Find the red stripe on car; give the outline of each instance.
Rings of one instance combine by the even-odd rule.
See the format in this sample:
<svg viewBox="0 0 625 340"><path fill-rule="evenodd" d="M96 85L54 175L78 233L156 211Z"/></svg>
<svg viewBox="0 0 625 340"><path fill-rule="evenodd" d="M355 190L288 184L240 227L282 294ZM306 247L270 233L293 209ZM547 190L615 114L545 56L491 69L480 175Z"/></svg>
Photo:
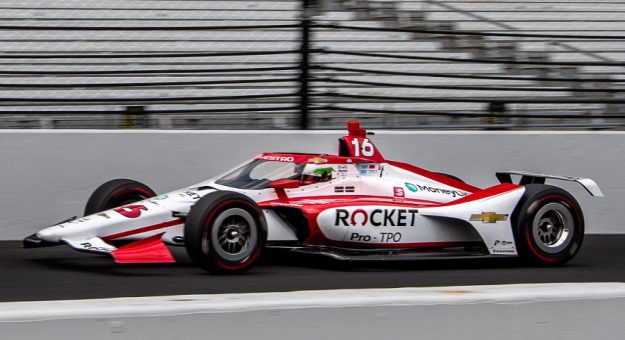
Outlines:
<svg viewBox="0 0 625 340"><path fill-rule="evenodd" d="M102 237L100 237L104 240L112 240L130 236L139 234L160 229L185 223L183 219L176 219L169 221L165 222L156 224L141 228L122 232Z"/></svg>
<svg viewBox="0 0 625 340"><path fill-rule="evenodd" d="M421 168L408 164L396 161L385 160L390 165L414 173L418 175L426 177L435 181L458 189L472 193L481 190L480 188L462 182L440 174L429 171L425 169Z"/></svg>
<svg viewBox="0 0 625 340"><path fill-rule="evenodd" d="M475 193L447 203L443 205L453 205L465 203L474 201L486 198L494 197L498 195L506 193L523 187L519 185L507 183L503 183L480 191Z"/></svg>

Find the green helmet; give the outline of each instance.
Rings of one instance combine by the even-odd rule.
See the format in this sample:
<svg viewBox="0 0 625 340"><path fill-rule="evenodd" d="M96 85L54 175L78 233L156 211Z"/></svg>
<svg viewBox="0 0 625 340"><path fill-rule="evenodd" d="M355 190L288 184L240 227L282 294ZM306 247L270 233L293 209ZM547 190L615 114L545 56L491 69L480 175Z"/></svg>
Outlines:
<svg viewBox="0 0 625 340"><path fill-rule="evenodd" d="M332 180L332 174L334 170L332 167L324 164L306 164L302 172L302 182L311 183L324 182Z"/></svg>

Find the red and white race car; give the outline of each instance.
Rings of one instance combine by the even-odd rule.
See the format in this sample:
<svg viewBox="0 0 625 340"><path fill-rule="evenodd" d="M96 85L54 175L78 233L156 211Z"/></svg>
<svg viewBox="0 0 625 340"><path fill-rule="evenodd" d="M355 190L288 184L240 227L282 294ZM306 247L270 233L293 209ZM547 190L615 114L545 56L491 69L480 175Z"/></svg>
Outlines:
<svg viewBox="0 0 625 340"><path fill-rule="evenodd" d="M83 218L73 218L44 229L24 239L25 248L64 244L81 251L110 255L119 263L175 262L166 245L186 247L191 260L210 272L237 273L249 269L258 259L265 247L278 247L297 252L323 255L346 260L439 258L487 256L520 256L534 263L558 265L568 261L579 251L584 235L584 218L578 201L562 188L543 184L547 178L579 182L592 196L603 196L595 182L589 179L506 171L497 173L500 184L482 189L465 183L453 176L429 171L409 164L385 159L357 122L348 122L348 135L339 139L339 155L288 153L263 153L227 173L189 187L157 196L147 185L128 179L116 179L103 184L88 199ZM520 175L520 184L512 184L512 175Z"/></svg>

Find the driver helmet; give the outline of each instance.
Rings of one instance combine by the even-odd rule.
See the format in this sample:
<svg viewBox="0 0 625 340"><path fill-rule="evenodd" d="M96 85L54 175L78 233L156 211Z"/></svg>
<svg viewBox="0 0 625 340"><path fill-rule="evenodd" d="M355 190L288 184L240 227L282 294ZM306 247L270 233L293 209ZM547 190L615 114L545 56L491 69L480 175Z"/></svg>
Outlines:
<svg viewBox="0 0 625 340"><path fill-rule="evenodd" d="M321 164L307 164L302 171L302 175L301 182L304 184L309 184L330 181L332 178L333 168L327 165Z"/></svg>

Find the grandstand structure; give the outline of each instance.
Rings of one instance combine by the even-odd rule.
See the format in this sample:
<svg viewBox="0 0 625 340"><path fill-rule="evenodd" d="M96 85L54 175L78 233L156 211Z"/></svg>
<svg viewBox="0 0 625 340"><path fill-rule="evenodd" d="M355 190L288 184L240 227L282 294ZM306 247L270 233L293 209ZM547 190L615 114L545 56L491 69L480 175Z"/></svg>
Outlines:
<svg viewBox="0 0 625 340"><path fill-rule="evenodd" d="M118 128L129 127L214 129L231 128L299 128L304 110L307 128L342 128L346 119L360 119L371 128L527 128L620 129L625 125L625 96L622 92L625 79L625 3L602 0L448 0L326 0L206 1L192 0L69 0L61 1L7 0L0 2L0 128Z"/></svg>

